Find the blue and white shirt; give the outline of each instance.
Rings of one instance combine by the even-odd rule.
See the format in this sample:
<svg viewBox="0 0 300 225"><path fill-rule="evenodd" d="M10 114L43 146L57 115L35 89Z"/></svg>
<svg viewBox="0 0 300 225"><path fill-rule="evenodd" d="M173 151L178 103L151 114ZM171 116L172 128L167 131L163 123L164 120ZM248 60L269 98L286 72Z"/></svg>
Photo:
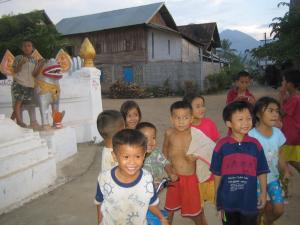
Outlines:
<svg viewBox="0 0 300 225"><path fill-rule="evenodd" d="M248 135L255 138L259 141L263 148L267 161L270 172L267 176L267 182L268 184L275 180L279 180L278 161L278 155L280 147L286 142L286 139L284 135L281 131L280 129L273 127L272 130L272 134L269 138L263 135L255 128L249 131Z"/></svg>
<svg viewBox="0 0 300 225"><path fill-rule="evenodd" d="M159 201L155 192L153 184L153 180L152 176L148 171L141 169L140 173L137 179L131 183L123 183L117 179L115 174L117 166L112 169L112 170L101 172L98 178L97 190L95 200L96 204L101 204L101 210L103 217L101 225L147 225L146 216L147 211L150 205L157 205Z"/></svg>

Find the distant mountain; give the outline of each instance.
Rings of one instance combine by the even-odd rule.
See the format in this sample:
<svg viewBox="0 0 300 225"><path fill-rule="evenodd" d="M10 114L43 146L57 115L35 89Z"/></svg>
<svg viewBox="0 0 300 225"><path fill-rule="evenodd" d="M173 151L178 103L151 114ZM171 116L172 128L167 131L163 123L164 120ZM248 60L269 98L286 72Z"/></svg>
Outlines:
<svg viewBox="0 0 300 225"><path fill-rule="evenodd" d="M222 31L220 34L220 38L223 39L228 39L230 40L232 44L231 46L234 50L236 48L238 55L241 51L243 54L246 49L250 49L258 47L260 44L260 42L255 39L251 36L245 33L241 32L237 30L230 30L229 29Z"/></svg>

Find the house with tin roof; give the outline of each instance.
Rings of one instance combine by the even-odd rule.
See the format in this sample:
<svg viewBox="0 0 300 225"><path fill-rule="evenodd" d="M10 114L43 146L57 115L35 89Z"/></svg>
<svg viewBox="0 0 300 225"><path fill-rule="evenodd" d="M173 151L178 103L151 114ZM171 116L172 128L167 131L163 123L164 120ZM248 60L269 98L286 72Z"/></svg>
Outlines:
<svg viewBox="0 0 300 225"><path fill-rule="evenodd" d="M95 65L102 70L102 86L104 90L117 80L122 80L126 82L134 82L144 87L155 86L162 86L162 84L168 82L172 89L182 88L186 82L192 82L200 87L203 85L204 76L202 73L202 57L199 50L200 42L194 37L187 35L182 35L170 13L164 3L156 3L152 4L93 14L63 19L56 24L56 28L61 34L69 39L73 44L68 51L75 56L79 54L80 45L85 37L88 37L94 46L97 54L95 61Z"/></svg>

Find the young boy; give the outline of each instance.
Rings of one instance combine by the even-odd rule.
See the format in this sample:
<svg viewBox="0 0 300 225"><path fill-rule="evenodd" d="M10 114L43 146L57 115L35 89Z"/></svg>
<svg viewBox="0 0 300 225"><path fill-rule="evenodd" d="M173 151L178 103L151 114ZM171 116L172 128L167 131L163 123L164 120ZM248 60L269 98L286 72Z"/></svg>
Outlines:
<svg viewBox="0 0 300 225"><path fill-rule="evenodd" d="M235 101L245 101L253 105L254 105L255 101L255 97L252 94L248 89L249 86L251 82L251 78L250 74L246 71L240 71L237 76L235 82L235 87L234 87L228 91L227 97L226 104L228 104Z"/></svg>
<svg viewBox="0 0 300 225"><path fill-rule="evenodd" d="M184 216L190 217L194 220L195 224L201 224L200 211L201 213L201 205L199 196L198 179L196 173L196 157L187 154L192 139L191 128L191 124L193 120L191 105L184 101L179 101L172 104L170 108L172 125L173 123L173 128L169 128L165 133L163 152L170 163L168 170L168 174L173 182L167 189L166 202L165 208L169 211L169 220L171 224L172 222L175 210L181 209L181 215Z"/></svg>
<svg viewBox="0 0 300 225"><path fill-rule="evenodd" d="M136 129L143 133L144 135L147 139L147 153L145 159L143 168L150 172L152 174L154 181L154 185L159 184L164 177L165 175L164 169L169 162L168 161L164 156L159 148L157 148L156 143L156 135L157 131L155 126L151 123L147 122L142 122L137 125Z"/></svg>
<svg viewBox="0 0 300 225"><path fill-rule="evenodd" d="M112 143L112 139L114 135L115 134L119 131L125 128L125 125L124 120L122 115L119 111L113 110L105 110L99 114L97 120L97 128L100 134L104 140L104 146L102 151L101 166L101 172L112 169L113 167L117 165L117 163L113 158L112 151L113 153Z"/></svg>
<svg viewBox="0 0 300 225"><path fill-rule="evenodd" d="M160 219L162 225L169 225L168 221L162 215L158 207L158 199L156 195L151 174L142 168L147 146L147 141L145 137L140 131L131 129L125 129L115 134L113 138L113 154L114 158L118 163L118 165L112 169L104 172L101 172L98 178L97 190L95 200L97 205L98 219L98 223L102 225L117 225L121 224L142 225L147 225L146 214L148 209L156 216Z"/></svg>
<svg viewBox="0 0 300 225"><path fill-rule="evenodd" d="M223 111L223 118L227 127L232 131L230 135L221 139L217 144L214 150L211 163L211 172L215 175L216 205L218 210L221 210L222 221L224 225L254 225L257 221L258 208L260 209L265 206L267 197L266 190L266 178L269 171L265 155L261 145L256 139L248 136L248 132L252 127L251 107L248 102L240 101L228 104ZM260 192L261 194L257 200L257 178L259 179L260 185Z"/></svg>
<svg viewBox="0 0 300 225"><path fill-rule="evenodd" d="M27 127L25 123L23 122L22 117L22 105L27 101L31 101L33 97L34 93L34 81L33 72L36 66L36 62L32 56L33 50L33 43L29 40L24 40L22 43L22 49L23 55L19 55L15 57L13 64L13 69L15 73L13 82L11 90L12 94L13 104L13 110L12 119L16 118L17 124L22 127ZM38 126L36 121L31 121L31 126L36 127ZM33 109L28 109L31 110Z"/></svg>

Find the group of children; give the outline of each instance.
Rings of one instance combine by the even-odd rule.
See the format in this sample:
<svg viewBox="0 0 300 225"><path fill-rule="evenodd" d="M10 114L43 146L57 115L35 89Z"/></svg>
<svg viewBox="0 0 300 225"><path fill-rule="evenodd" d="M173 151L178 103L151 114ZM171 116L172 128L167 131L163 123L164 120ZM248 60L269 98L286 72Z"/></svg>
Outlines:
<svg viewBox="0 0 300 225"><path fill-rule="evenodd" d="M103 225L116 224L134 224L138 225L147 224L146 215L148 210L158 217L162 224L172 224L175 211L180 209L182 216L191 218L195 224L208 225L203 208L204 202L210 202L215 203L224 225L249 225L260 224L271 225L283 214L284 202L279 174L285 179L291 176L288 164L299 170L300 142L300 95L297 90L300 85L300 72L296 70L284 72L280 101L270 97L263 97L257 100L248 90L251 79L249 72L241 71L238 75L235 87L228 92L227 104L223 111L223 118L228 130L227 136L220 139L220 135L216 126L213 121L205 116L205 100L202 96L195 94L186 95L181 101L174 102L170 107L170 115L172 127L166 130L162 150L157 148L156 141L157 129L151 122L141 122L142 115L138 104L133 101L126 101L121 107L120 112L115 110L105 110L98 116L97 125L99 132L103 138L105 146L102 151L101 171L98 180L95 201L97 205L98 223ZM167 220L158 208L158 197L156 191L157 184L166 175L172 180L167 189L165 208L168 212Z"/></svg>

